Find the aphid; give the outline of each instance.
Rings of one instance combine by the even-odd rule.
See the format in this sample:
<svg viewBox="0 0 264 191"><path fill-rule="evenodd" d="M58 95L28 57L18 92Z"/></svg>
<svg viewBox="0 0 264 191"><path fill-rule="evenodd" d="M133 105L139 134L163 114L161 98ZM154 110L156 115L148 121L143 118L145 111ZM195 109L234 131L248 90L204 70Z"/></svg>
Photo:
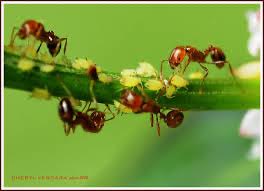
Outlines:
<svg viewBox="0 0 264 191"><path fill-rule="evenodd" d="M65 40L64 49L64 53L65 55L67 44L67 38L59 38L59 37L55 35L53 31L50 31L46 32L43 24L38 22L34 20L26 20L21 26L20 28L14 27L12 31L10 43L10 46L13 46L16 37L18 36L22 40L32 36L37 40L41 42L37 50L37 52L39 51L41 46L43 42L46 43L48 50L52 57L56 57L60 51L61 47L61 42ZM19 31L15 33L15 30Z"/></svg>
<svg viewBox="0 0 264 191"><path fill-rule="evenodd" d="M171 68L174 69L178 67L184 59L186 55L188 58L184 65L183 74L190 63L191 62L197 62L205 72L205 74L202 79L202 83L203 83L208 74L208 69L202 64L213 64L217 66L218 68L222 68L226 62L227 63L228 63L230 71L230 72L234 78L234 74L230 64L226 59L226 57L223 51L219 48L211 45L204 51L203 52L191 46L179 46L173 49L168 60L163 60L161 63L160 76L162 80L163 76L162 71L164 61L168 61ZM208 62L207 63L206 58L209 54L210 55L213 62Z"/></svg>
<svg viewBox="0 0 264 191"><path fill-rule="evenodd" d="M134 87L140 84L141 83L141 79L139 77L129 76L121 76L120 80L120 84L126 87Z"/></svg>
<svg viewBox="0 0 264 191"><path fill-rule="evenodd" d="M136 70L132 69L123 69L121 72L121 76L136 76L137 75Z"/></svg>
<svg viewBox="0 0 264 191"><path fill-rule="evenodd" d="M157 72L155 68L150 64L146 62L140 62L138 67L136 69L136 74L142 77L155 77L157 76Z"/></svg>
<svg viewBox="0 0 264 191"><path fill-rule="evenodd" d="M31 95L32 97L42 99L49 100L51 97L51 95L47 89L35 88L34 88Z"/></svg>
<svg viewBox="0 0 264 191"><path fill-rule="evenodd" d="M197 71L192 73L188 76L189 78L190 79L202 79L203 78L203 74L199 71Z"/></svg>
<svg viewBox="0 0 264 191"><path fill-rule="evenodd" d="M33 61L25 58L23 58L19 60L18 63L17 67L21 70L24 71L31 71L34 66L35 65Z"/></svg>
<svg viewBox="0 0 264 191"><path fill-rule="evenodd" d="M107 84L112 82L113 81L112 77L104 73L99 73L98 76L100 82L105 83Z"/></svg>
<svg viewBox="0 0 264 191"><path fill-rule="evenodd" d="M83 69L87 69L93 65L95 64L91 61L91 60L79 58L77 58L77 60L76 58L72 64L72 67L78 70Z"/></svg>
<svg viewBox="0 0 264 191"><path fill-rule="evenodd" d="M154 79L150 79L145 83L145 87L150 90L155 91L161 90L163 87L163 83L159 80Z"/></svg>
<svg viewBox="0 0 264 191"><path fill-rule="evenodd" d="M173 77L171 78L169 83L177 87L178 88L186 87L189 83L189 82L180 76L175 74L176 75L171 76Z"/></svg>
<svg viewBox="0 0 264 191"><path fill-rule="evenodd" d="M40 68L41 73L42 72L49 73L53 71L54 71L55 67L54 65L46 64L44 66L43 64Z"/></svg>
<svg viewBox="0 0 264 191"><path fill-rule="evenodd" d="M166 88L166 97L168 98L172 98L174 93L176 92L176 90L175 86L171 85L167 85Z"/></svg>

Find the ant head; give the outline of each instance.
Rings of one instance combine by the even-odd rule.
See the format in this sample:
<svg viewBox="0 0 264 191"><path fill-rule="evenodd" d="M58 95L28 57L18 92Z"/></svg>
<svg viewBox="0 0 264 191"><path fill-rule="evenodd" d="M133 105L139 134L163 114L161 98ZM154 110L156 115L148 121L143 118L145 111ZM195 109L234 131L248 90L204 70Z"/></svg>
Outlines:
<svg viewBox="0 0 264 191"><path fill-rule="evenodd" d="M105 119L105 113L103 112L98 111L94 111L93 113L92 111L91 117L90 115L92 122L93 120L94 125L97 129L101 129L104 125Z"/></svg>
<svg viewBox="0 0 264 191"><path fill-rule="evenodd" d="M212 61L216 63L216 65L218 68L222 68L223 67L225 62L226 62L226 58L224 53L221 49L216 47L212 47L211 50L211 57Z"/></svg>
<svg viewBox="0 0 264 191"><path fill-rule="evenodd" d="M143 103L143 97L130 90L124 90L121 95L120 102L124 105L132 109L133 112L139 112L141 109L141 107Z"/></svg>
<svg viewBox="0 0 264 191"><path fill-rule="evenodd" d="M47 31L45 35L47 36L48 43L54 43L58 41L56 40L60 39L55 35L53 31L48 31L48 33Z"/></svg>
<svg viewBox="0 0 264 191"><path fill-rule="evenodd" d="M165 120L168 126L168 127L173 128L175 128L181 124L184 118L184 116L182 112L178 110L173 110L169 112L166 116Z"/></svg>
<svg viewBox="0 0 264 191"><path fill-rule="evenodd" d="M172 69L176 68L183 60L186 54L186 51L184 47L180 46L181 47L176 47L172 52L169 59L169 62Z"/></svg>
<svg viewBox="0 0 264 191"><path fill-rule="evenodd" d="M47 45L47 47L49 51L49 52L53 57L57 56L60 51L61 47L61 44L59 40L59 37L56 36L53 31L48 31L50 32L46 32Z"/></svg>
<svg viewBox="0 0 264 191"><path fill-rule="evenodd" d="M59 115L62 121L67 122L72 122L74 115L74 111L71 103L69 99L68 98L64 98L60 101L59 106L58 110L59 114Z"/></svg>

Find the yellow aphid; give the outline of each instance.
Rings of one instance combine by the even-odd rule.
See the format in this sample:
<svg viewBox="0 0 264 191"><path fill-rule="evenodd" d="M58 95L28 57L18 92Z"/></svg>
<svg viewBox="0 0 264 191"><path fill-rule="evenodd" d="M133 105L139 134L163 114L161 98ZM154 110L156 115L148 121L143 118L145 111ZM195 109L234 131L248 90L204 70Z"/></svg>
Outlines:
<svg viewBox="0 0 264 191"><path fill-rule="evenodd" d="M148 89L153 91L157 91L161 89L162 89L163 85L161 81L159 80L153 79L148 80L145 84L145 85L147 88Z"/></svg>
<svg viewBox="0 0 264 191"><path fill-rule="evenodd" d="M134 87L138 85L140 82L141 84L141 79L137 77L129 76L122 76L120 80L120 84L124 85L122 86L130 87Z"/></svg>
<svg viewBox="0 0 264 191"><path fill-rule="evenodd" d="M46 54L42 54L41 53L40 58L43 62L48 63L48 64L53 63L54 60L53 59L49 54L45 53Z"/></svg>
<svg viewBox="0 0 264 191"><path fill-rule="evenodd" d="M79 58L77 60L76 58L72 64L72 67L79 70L82 69L87 69L92 65L94 65L94 63L90 60Z"/></svg>
<svg viewBox="0 0 264 191"><path fill-rule="evenodd" d="M146 62L142 62L138 64L140 65L136 68L136 74L143 77L149 77L153 76L155 77L157 76L157 72L154 67L150 64Z"/></svg>
<svg viewBox="0 0 264 191"><path fill-rule="evenodd" d="M116 108L120 111L124 113L131 113L132 111L132 109L126 106L115 100L114 99L114 104Z"/></svg>
<svg viewBox="0 0 264 191"><path fill-rule="evenodd" d="M203 78L203 74L199 71L195 71L197 72L194 72L189 75L189 79L202 79Z"/></svg>
<svg viewBox="0 0 264 191"><path fill-rule="evenodd" d="M27 48L26 46L25 53L28 57L36 57L37 53L34 47L35 46L28 46Z"/></svg>
<svg viewBox="0 0 264 191"><path fill-rule="evenodd" d="M234 71L235 75L240 78L243 79L256 78L260 78L260 62L258 61L254 61L256 62L251 62L243 65L239 67L239 68Z"/></svg>
<svg viewBox="0 0 264 191"><path fill-rule="evenodd" d="M170 81L172 85L176 86L177 88L186 87L189 83L189 82L180 76L178 75L174 75L171 79L171 81Z"/></svg>
<svg viewBox="0 0 264 191"><path fill-rule="evenodd" d="M100 66L96 66L96 70L98 74L99 73L102 72L102 68Z"/></svg>
<svg viewBox="0 0 264 191"><path fill-rule="evenodd" d="M69 99L72 105L75 106L81 106L81 101L76 99L75 98L71 96L70 98L69 96Z"/></svg>
<svg viewBox="0 0 264 191"><path fill-rule="evenodd" d="M23 71L28 71L32 70L32 69L34 66L35 65L34 62L28 59L23 58L19 60L18 64L18 68Z"/></svg>
<svg viewBox="0 0 264 191"><path fill-rule="evenodd" d="M121 71L121 76L135 76L136 74L136 70L132 69L125 69Z"/></svg>
<svg viewBox="0 0 264 191"><path fill-rule="evenodd" d="M168 98L172 98L174 93L176 92L176 90L175 86L171 85L167 85L169 86L166 86L166 97Z"/></svg>
<svg viewBox="0 0 264 191"><path fill-rule="evenodd" d="M51 98L51 95L47 89L35 88L34 88L32 92L31 96L35 98L43 99L47 100Z"/></svg>
<svg viewBox="0 0 264 191"><path fill-rule="evenodd" d="M55 66L54 65L46 64L47 65L43 65L40 67L40 71L47 73L52 72L55 68Z"/></svg>
<svg viewBox="0 0 264 191"><path fill-rule="evenodd" d="M113 79L112 78L112 77L107 75L104 73L99 73L98 75L99 81L103 82L104 83L111 83Z"/></svg>

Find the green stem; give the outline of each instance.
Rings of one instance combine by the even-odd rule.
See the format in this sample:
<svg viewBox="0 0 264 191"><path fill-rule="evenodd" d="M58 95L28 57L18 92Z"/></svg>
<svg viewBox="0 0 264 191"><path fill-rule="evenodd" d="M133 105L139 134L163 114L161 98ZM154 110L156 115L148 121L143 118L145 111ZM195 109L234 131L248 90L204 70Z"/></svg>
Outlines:
<svg viewBox="0 0 264 191"><path fill-rule="evenodd" d="M190 80L187 89L181 88L183 89L178 90L173 98L169 99L164 96L161 97L158 101L161 106L170 108L175 107L183 109L199 110L200 109L206 110L213 109L215 110L220 109L241 109L260 108L260 83L258 79L239 80L242 89L234 83L234 79L207 79L204 84L202 95L199 91L201 86L201 80ZM22 71L16 66L21 57L11 52L5 50L4 55L4 86L8 88L18 89L27 91L31 91L35 88L47 88L51 95L59 97L69 96L61 84L62 81L70 91L74 98L82 100L91 100L90 90L89 92L90 81L84 71L78 70L68 66L56 63L55 68L52 72L46 73L40 71L40 66L45 65L44 61L36 60L32 60L35 64L32 70L28 71ZM97 81L94 86L94 93L98 102L108 104L112 104L114 100L119 100L120 94L124 87L119 82L119 75L105 72L108 75L113 76L113 82L106 84ZM157 93L152 91L149 91L145 89L146 93L152 98L156 97Z"/></svg>

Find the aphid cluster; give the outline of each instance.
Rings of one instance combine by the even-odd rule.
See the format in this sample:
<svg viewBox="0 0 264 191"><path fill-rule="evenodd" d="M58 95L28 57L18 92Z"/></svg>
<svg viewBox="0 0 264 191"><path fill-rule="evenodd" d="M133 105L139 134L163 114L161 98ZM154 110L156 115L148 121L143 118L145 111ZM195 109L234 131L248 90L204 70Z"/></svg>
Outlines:
<svg viewBox="0 0 264 191"><path fill-rule="evenodd" d="M184 113L178 108L162 108L158 103L160 96L165 96L168 98L172 98L176 91L181 88L187 88L189 82L182 76L191 62L197 62L205 72L205 74L198 72L193 73L190 77L192 79L201 79L202 85L208 74L208 70L204 64L213 64L220 69L226 64L228 64L230 72L234 78L234 72L224 53L220 48L210 45L207 49L201 51L191 46L178 46L173 49L168 59L162 61L160 65L160 69L159 73L152 65L146 62L141 62L136 69L124 69L121 73L119 81L123 88L121 92L118 100L113 100L117 113L113 113L107 104L105 111L99 111L99 109L94 91L94 86L99 82L107 84L112 82L112 77L102 72L101 68L97 66L94 62L88 59L77 59L72 63L71 67L77 70L84 71L90 82L89 87L85 87L93 100L89 104L88 109L85 109L88 103L86 103L82 110L76 108L76 101L71 94L65 85L61 83L65 91L70 96L61 98L58 108L59 117L63 121L65 134L67 135L72 131L73 133L79 124L85 132L96 133L100 132L104 126L105 122L110 120L120 113L136 113L134 114L146 113L150 113L150 124L153 127L155 117L158 135L160 135L160 121L162 121L170 128L176 128L184 121ZM62 45L62 41L65 41L64 50L64 55L66 51L67 38L60 38L55 35L53 31L46 31L43 24L33 20L27 20L22 24L20 28L14 27L11 36L10 46L14 45L15 38L26 39L31 36L41 42L36 52L39 52L41 45L45 42L51 56L55 57L59 54ZM167 61L173 70L178 69L186 56L187 58L183 66L182 74L174 74L167 79L163 78L163 63ZM17 66L23 71L29 71L34 67L34 63L27 59L21 59ZM41 89L35 88L31 95L34 97L49 99L51 95L46 89ZM43 72L50 72L54 70L55 65L47 65L39 69ZM149 91L156 91L157 93L154 99L148 96L145 89ZM106 110L108 110L112 116L106 120L107 114ZM210 55L212 62L208 62L206 59ZM96 104L94 108L90 107L92 102Z"/></svg>

